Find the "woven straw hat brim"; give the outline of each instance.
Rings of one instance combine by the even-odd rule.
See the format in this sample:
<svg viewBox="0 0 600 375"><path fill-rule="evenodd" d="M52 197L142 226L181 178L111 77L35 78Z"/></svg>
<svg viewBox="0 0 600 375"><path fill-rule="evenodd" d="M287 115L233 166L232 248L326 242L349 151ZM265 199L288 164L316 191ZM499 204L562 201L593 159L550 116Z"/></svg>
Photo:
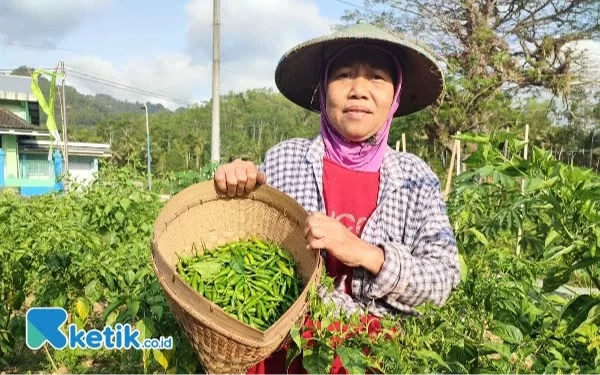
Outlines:
<svg viewBox="0 0 600 375"><path fill-rule="evenodd" d="M445 79L443 71L427 48L398 34L392 34L369 24L357 24L326 36L312 39L298 45L283 55L276 69L275 76L276 84L280 92L287 98L298 105L312 111L320 112L318 87L322 70L326 61L334 54L349 43L360 42L382 46L395 55L402 66L404 74L400 105L393 117L404 116L421 110L434 103L442 93Z"/></svg>

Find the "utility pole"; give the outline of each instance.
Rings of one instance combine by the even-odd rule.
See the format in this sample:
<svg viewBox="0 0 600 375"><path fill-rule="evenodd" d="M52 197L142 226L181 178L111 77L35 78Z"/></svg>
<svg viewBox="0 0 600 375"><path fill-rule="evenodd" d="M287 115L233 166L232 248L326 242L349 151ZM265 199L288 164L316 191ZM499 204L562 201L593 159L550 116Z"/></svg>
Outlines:
<svg viewBox="0 0 600 375"><path fill-rule="evenodd" d="M62 103L63 109L62 113L63 117L63 125L64 159L64 163L65 173L68 174L69 170L68 142L67 125L67 112L65 92L65 87L66 73L64 63L64 59L61 63L61 68L63 76L62 85Z"/></svg>
<svg viewBox="0 0 600 375"><path fill-rule="evenodd" d="M597 128L594 128L591 139L590 152L590 168L592 168L593 162L593 152L594 148L593 146L594 138Z"/></svg>
<svg viewBox="0 0 600 375"><path fill-rule="evenodd" d="M148 113L148 108L146 102L144 102L142 108L143 109L145 109L146 121L146 131L147 153L147 166L148 190L150 191L152 190L151 173L151 161L150 140L149 120Z"/></svg>
<svg viewBox="0 0 600 375"><path fill-rule="evenodd" d="M213 60L212 83L212 128L211 151L211 162L216 163L220 163L220 88L219 90L220 61L220 0L213 0Z"/></svg>

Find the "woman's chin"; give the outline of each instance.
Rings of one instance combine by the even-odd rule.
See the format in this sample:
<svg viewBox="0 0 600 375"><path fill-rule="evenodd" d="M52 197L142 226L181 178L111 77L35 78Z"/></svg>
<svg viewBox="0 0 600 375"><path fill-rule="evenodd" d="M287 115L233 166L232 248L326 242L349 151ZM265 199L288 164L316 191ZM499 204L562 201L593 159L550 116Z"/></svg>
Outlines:
<svg viewBox="0 0 600 375"><path fill-rule="evenodd" d="M363 126L351 126L339 127L335 126L335 128L340 135L345 139L352 142L359 143L363 142L369 139L372 134L364 132L366 126L362 125Z"/></svg>
<svg viewBox="0 0 600 375"><path fill-rule="evenodd" d="M343 135L345 139L351 142L357 143L361 143L366 141L369 137L368 135L362 134L347 134Z"/></svg>

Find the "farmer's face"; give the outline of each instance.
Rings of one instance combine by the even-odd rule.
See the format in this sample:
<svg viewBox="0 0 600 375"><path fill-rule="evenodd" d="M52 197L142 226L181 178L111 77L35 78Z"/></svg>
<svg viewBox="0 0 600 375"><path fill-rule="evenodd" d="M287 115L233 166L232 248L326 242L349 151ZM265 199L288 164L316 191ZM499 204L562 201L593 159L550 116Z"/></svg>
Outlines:
<svg viewBox="0 0 600 375"><path fill-rule="evenodd" d="M327 115L331 123L342 136L351 141L360 142L368 139L382 128L388 116L394 98L393 62L387 54L375 48L354 48L346 51L336 59L330 68L326 93L326 101Z"/></svg>

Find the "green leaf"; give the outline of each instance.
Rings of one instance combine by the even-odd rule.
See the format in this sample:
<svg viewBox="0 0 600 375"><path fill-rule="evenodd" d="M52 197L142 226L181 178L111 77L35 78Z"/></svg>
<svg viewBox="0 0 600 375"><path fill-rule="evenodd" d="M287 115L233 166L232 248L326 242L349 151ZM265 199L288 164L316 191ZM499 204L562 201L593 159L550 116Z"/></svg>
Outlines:
<svg viewBox="0 0 600 375"><path fill-rule="evenodd" d="M589 295L581 295L568 303L562 311L560 318L570 322L567 328L567 334L573 332L586 320L591 309L600 303L600 297L597 297Z"/></svg>
<svg viewBox="0 0 600 375"><path fill-rule="evenodd" d="M302 348L301 337L300 333L299 332L299 328L296 326L294 326L290 331L290 335L297 348Z"/></svg>
<svg viewBox="0 0 600 375"><path fill-rule="evenodd" d="M127 211L131 204L131 201L128 199L126 198L124 198L120 200L120 204L124 211Z"/></svg>
<svg viewBox="0 0 600 375"><path fill-rule="evenodd" d="M469 271L469 267L467 263L464 258L464 254L459 254L460 274L460 279L463 283L467 281Z"/></svg>
<svg viewBox="0 0 600 375"><path fill-rule="evenodd" d="M494 322L494 326L489 330L494 334L499 337L504 341L513 344L519 344L522 342L523 338L522 332L516 327L512 325L506 324L499 322Z"/></svg>
<svg viewBox="0 0 600 375"><path fill-rule="evenodd" d="M72 315L72 320L75 325L76 325L77 329L79 329L80 330L85 328L85 322L77 316L75 314L73 317Z"/></svg>
<svg viewBox="0 0 600 375"><path fill-rule="evenodd" d="M324 345L318 342L312 349L305 349L302 363L304 368L308 373L313 374L327 374L330 372L332 361L333 363L334 355L333 349L328 346Z"/></svg>
<svg viewBox="0 0 600 375"><path fill-rule="evenodd" d="M163 352L157 349L153 349L153 355L154 359L158 362L165 371L169 368L169 361Z"/></svg>
<svg viewBox="0 0 600 375"><path fill-rule="evenodd" d="M193 270L199 273L201 278L206 282L208 282L216 277L216 276L220 271L222 266L219 260L208 260L207 261L199 262L195 263L190 266Z"/></svg>
<svg viewBox="0 0 600 375"><path fill-rule="evenodd" d="M493 165L487 165L477 170L476 172L482 177L490 176L495 170L495 166Z"/></svg>
<svg viewBox="0 0 600 375"><path fill-rule="evenodd" d="M570 246L566 247L558 246L551 248L546 251L545 251L543 255L545 260L551 260L567 254L577 249L575 245L571 244Z"/></svg>
<svg viewBox="0 0 600 375"><path fill-rule="evenodd" d="M119 211L115 213L115 219L116 219L118 223L123 223L125 219L125 214L123 212Z"/></svg>
<svg viewBox="0 0 600 375"><path fill-rule="evenodd" d="M85 299L81 298L80 298L76 301L75 306L75 311L77 315L82 321L86 321L88 317L90 309L90 308L88 304Z"/></svg>
<svg viewBox="0 0 600 375"><path fill-rule="evenodd" d="M238 274L240 275L244 275L244 258L240 255L235 253L232 257L231 265L233 270Z"/></svg>
<svg viewBox="0 0 600 375"><path fill-rule="evenodd" d="M110 274L106 274L104 275L106 283L106 284L108 288L110 291L114 291L115 290L115 286L114 279Z"/></svg>
<svg viewBox="0 0 600 375"><path fill-rule="evenodd" d="M119 301L114 302L107 306L103 313L102 322L103 324L107 324L107 317L114 311L119 307L123 305L125 303L121 300L117 300Z"/></svg>
<svg viewBox="0 0 600 375"><path fill-rule="evenodd" d="M470 228L469 227L468 232L471 232L477 239L480 242L485 246L489 246L489 242L483 233L474 228Z"/></svg>
<svg viewBox="0 0 600 375"><path fill-rule="evenodd" d="M507 344L501 343L487 342L483 344L483 347L484 351L488 351L488 352L501 354L503 357L507 358L509 357L511 353L510 346Z"/></svg>
<svg viewBox="0 0 600 375"><path fill-rule="evenodd" d="M545 293L551 292L555 290L569 281L571 277L571 272L568 268L559 266L557 267L553 267L548 270L546 275L543 281L542 292Z"/></svg>
<svg viewBox="0 0 600 375"><path fill-rule="evenodd" d="M23 291L24 290L19 289L15 294L15 295L12 302L12 309L15 310L20 310L25 300L25 295Z"/></svg>
<svg viewBox="0 0 600 375"><path fill-rule="evenodd" d="M64 308L67 301L67 296L63 294L58 295L53 301L52 306L55 307L62 307Z"/></svg>
<svg viewBox="0 0 600 375"><path fill-rule="evenodd" d="M337 355L339 356L343 366L351 374L365 374L367 364L365 356L361 350L355 347L340 346L336 350Z"/></svg>
<svg viewBox="0 0 600 375"><path fill-rule="evenodd" d="M477 347L467 343L465 343L461 346L456 345L452 346L448 354L447 359L452 360L459 363L470 363L474 359L478 357L478 352Z"/></svg>
<svg viewBox="0 0 600 375"><path fill-rule="evenodd" d="M577 190L575 193L575 198L578 200L583 200L581 201L590 200L600 200L600 187L598 187L593 189L587 190Z"/></svg>
<svg viewBox="0 0 600 375"><path fill-rule="evenodd" d="M551 187L559 180L559 179L558 175L548 180L544 180L540 178L537 177L531 180L528 185L526 191L529 192L537 191L538 190L547 189Z"/></svg>
<svg viewBox="0 0 600 375"><path fill-rule="evenodd" d="M112 311L114 312L110 313L104 321L105 325L113 327L116 322L119 317L119 315L117 311Z"/></svg>
<svg viewBox="0 0 600 375"><path fill-rule="evenodd" d="M474 143L485 144L489 142L490 140L489 136L485 136L479 135L472 133L464 133L459 135L455 135L453 138L470 143Z"/></svg>
<svg viewBox="0 0 600 375"><path fill-rule="evenodd" d="M551 244L553 243L555 239L559 236L559 233L553 229L548 233L548 234L545 241L545 246L546 248Z"/></svg>
<svg viewBox="0 0 600 375"><path fill-rule="evenodd" d="M163 313L163 307L159 305L154 305L149 309L157 316L157 320L160 321L162 319Z"/></svg>
<svg viewBox="0 0 600 375"><path fill-rule="evenodd" d="M424 360L429 359L433 360L450 371L452 371L452 370L448 365L440 356L438 353L428 350L420 350L416 352L416 353L419 358L424 359Z"/></svg>
<svg viewBox="0 0 600 375"><path fill-rule="evenodd" d="M127 304L127 314L132 318L130 319L135 319L135 317L136 317L140 307L140 302L138 301L133 301L128 303Z"/></svg>
<svg viewBox="0 0 600 375"><path fill-rule="evenodd" d="M575 264L569 269L573 271L591 266L596 265L594 264L600 263L600 257L596 257L594 258L590 258L582 260Z"/></svg>
<svg viewBox="0 0 600 375"><path fill-rule="evenodd" d="M501 185L506 187L510 187L514 186L515 183L513 179L509 176L503 173L499 173L497 170L493 172L493 180L495 184L501 184Z"/></svg>
<svg viewBox="0 0 600 375"><path fill-rule="evenodd" d="M98 281L96 280L92 280L85 288L85 294L90 300L95 301L95 299L97 292Z"/></svg>
<svg viewBox="0 0 600 375"><path fill-rule="evenodd" d="M139 339L142 341L149 338L152 338L154 330L154 326L151 320L147 318L144 318L136 323L135 328L140 331Z"/></svg>

